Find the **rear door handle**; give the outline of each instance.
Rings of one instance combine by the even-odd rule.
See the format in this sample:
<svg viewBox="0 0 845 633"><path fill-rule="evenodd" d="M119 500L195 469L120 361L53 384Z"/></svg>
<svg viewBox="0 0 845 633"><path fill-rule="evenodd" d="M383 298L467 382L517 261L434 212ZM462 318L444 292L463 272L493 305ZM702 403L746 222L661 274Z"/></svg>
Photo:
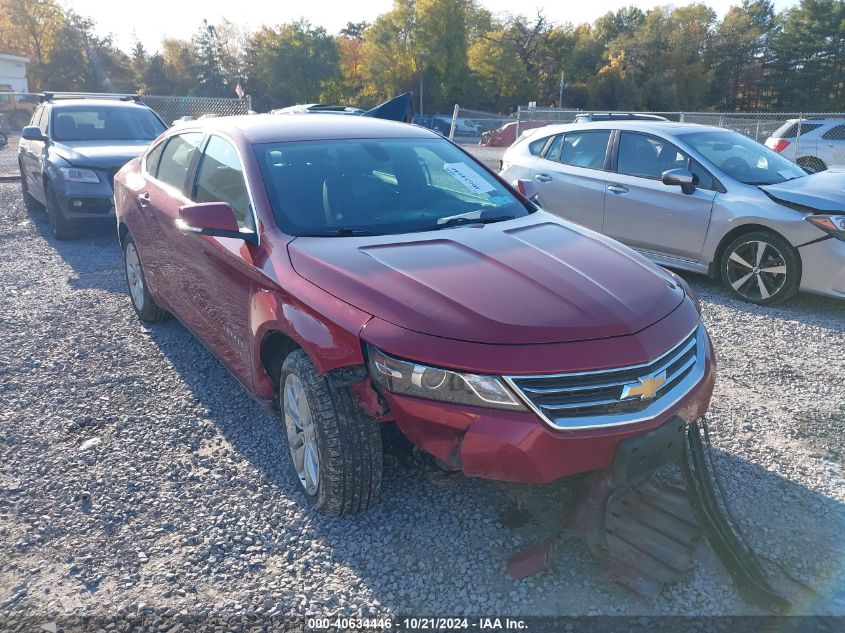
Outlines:
<svg viewBox="0 0 845 633"><path fill-rule="evenodd" d="M624 194L629 192L628 188L621 185L615 184L610 184L607 186L607 190L613 193L618 194Z"/></svg>
<svg viewBox="0 0 845 633"><path fill-rule="evenodd" d="M140 207L146 208L150 206L150 197L148 192L143 192L145 193L140 194L138 199Z"/></svg>
<svg viewBox="0 0 845 633"><path fill-rule="evenodd" d="M550 182L553 178L547 174L543 173L542 173L540 174L535 175L535 180L536 180L540 182Z"/></svg>

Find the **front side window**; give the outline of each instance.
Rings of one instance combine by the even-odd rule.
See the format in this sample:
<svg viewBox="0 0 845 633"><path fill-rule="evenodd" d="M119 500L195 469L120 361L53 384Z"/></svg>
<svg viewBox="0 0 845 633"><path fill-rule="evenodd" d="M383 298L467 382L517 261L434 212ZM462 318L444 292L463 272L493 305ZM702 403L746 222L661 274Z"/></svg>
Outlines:
<svg viewBox="0 0 845 633"><path fill-rule="evenodd" d="M687 157L673 145L664 139L637 133L621 132L619 142L617 172L623 174L647 178L660 179L665 171L680 168L687 168Z"/></svg>
<svg viewBox="0 0 845 633"><path fill-rule="evenodd" d="M106 141L125 140L152 141L166 129L159 119L147 108L131 106L113 106L73 105L54 109L53 117L53 138L58 141L70 142L75 141Z"/></svg>
<svg viewBox="0 0 845 633"><path fill-rule="evenodd" d="M148 174L155 176L163 150L167 142L166 140L165 140L152 147L147 153L144 159L144 168Z"/></svg>
<svg viewBox="0 0 845 633"><path fill-rule="evenodd" d="M176 135L170 138L164 146L156 172L156 178L160 181L182 191L184 187L188 171L200 143L203 137L202 133L196 132Z"/></svg>
<svg viewBox="0 0 845 633"><path fill-rule="evenodd" d="M192 198L197 203L220 201L228 203L234 211L239 228L252 228L252 214L249 197L239 157L233 145L219 136L211 136L199 164L194 191Z"/></svg>
<svg viewBox="0 0 845 633"><path fill-rule="evenodd" d="M591 131L568 132L564 135L559 161L564 164L593 169L603 169L610 135L610 131L604 130L589 130Z"/></svg>
<svg viewBox="0 0 845 633"><path fill-rule="evenodd" d="M255 145L255 153L277 222L286 233L296 235L342 236L360 234L396 234L445 228L467 223L496 222L526 215L534 209L526 206L492 175L452 144L442 139L351 139L320 142L291 142Z"/></svg>
<svg viewBox="0 0 845 633"><path fill-rule="evenodd" d="M717 190L718 187L713 177L697 160L690 159L690 170L694 177L696 186L704 189L713 190Z"/></svg>
<svg viewBox="0 0 845 633"><path fill-rule="evenodd" d="M806 172L795 164L766 147L736 132L725 130L709 130L684 134L678 137L727 175L745 184L756 185L774 184L797 178L807 176Z"/></svg>

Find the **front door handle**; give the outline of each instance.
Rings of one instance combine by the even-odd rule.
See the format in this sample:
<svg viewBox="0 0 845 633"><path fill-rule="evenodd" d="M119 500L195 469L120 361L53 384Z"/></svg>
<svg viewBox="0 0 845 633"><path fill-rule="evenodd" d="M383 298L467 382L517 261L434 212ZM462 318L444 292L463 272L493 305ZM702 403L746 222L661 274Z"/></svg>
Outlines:
<svg viewBox="0 0 845 633"><path fill-rule="evenodd" d="M143 192L145 193L140 194L138 200L141 207L145 208L150 206L150 197L148 192Z"/></svg>
<svg viewBox="0 0 845 633"><path fill-rule="evenodd" d="M535 175L535 180L536 180L540 182L550 182L553 178L547 174L543 173L542 173L540 174Z"/></svg>
<svg viewBox="0 0 845 633"><path fill-rule="evenodd" d="M613 193L618 194L624 194L629 192L628 188L621 185L615 184L610 184L607 186L607 190Z"/></svg>

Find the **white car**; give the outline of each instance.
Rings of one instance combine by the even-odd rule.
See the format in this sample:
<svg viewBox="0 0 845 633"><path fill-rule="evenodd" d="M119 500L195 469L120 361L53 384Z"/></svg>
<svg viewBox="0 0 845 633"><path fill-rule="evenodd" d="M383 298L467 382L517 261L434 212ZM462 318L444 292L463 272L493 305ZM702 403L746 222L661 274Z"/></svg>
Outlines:
<svg viewBox="0 0 845 633"><path fill-rule="evenodd" d="M823 171L832 165L845 165L845 119L841 118L820 119L812 118L808 119L789 119L764 142L767 146L812 173Z"/></svg>

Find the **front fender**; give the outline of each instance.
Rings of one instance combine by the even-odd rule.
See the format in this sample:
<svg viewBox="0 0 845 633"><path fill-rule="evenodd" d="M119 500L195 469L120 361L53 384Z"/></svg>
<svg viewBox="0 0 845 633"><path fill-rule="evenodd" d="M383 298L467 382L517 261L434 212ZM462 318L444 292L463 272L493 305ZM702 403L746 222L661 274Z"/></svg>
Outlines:
<svg viewBox="0 0 845 633"><path fill-rule="evenodd" d="M282 290L261 287L253 295L251 305L251 326L254 344L252 359L255 391L258 397L274 397L275 384L265 369L261 356L262 345L269 335L278 332L288 337L304 350L321 374L340 368L365 363L359 336L361 330L372 316L338 299L302 278L292 280L293 288Z"/></svg>
<svg viewBox="0 0 845 633"><path fill-rule="evenodd" d="M759 192L759 196L718 195L714 203L710 226L702 253L701 262L712 263L725 236L745 226L753 227L758 226L777 232L796 247L823 236L823 232L804 220L805 214L778 204Z"/></svg>

